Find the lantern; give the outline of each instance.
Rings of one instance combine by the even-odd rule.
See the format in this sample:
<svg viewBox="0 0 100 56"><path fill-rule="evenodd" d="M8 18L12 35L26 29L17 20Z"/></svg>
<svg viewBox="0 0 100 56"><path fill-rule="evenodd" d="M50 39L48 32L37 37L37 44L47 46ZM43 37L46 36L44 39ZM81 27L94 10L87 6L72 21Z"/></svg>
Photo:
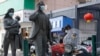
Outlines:
<svg viewBox="0 0 100 56"><path fill-rule="evenodd" d="M84 19L87 23L91 22L94 17L92 13L87 13L84 15Z"/></svg>

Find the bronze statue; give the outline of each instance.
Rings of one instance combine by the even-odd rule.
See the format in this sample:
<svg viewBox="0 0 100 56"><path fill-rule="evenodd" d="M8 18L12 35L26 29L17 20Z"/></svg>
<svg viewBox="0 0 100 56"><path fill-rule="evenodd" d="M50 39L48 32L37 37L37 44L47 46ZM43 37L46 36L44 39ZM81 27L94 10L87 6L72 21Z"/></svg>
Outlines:
<svg viewBox="0 0 100 56"><path fill-rule="evenodd" d="M4 56L7 56L8 54L9 43L10 45L11 43L12 56L16 56L16 49L15 42L15 38L19 31L20 26L18 26L20 25L15 23L17 22L13 19L14 9L12 8L10 8L6 14L4 18L4 28L6 31L4 39L3 48L4 46Z"/></svg>
<svg viewBox="0 0 100 56"><path fill-rule="evenodd" d="M30 16L29 20L35 23L35 26L34 31L32 28L32 32L30 36L31 39L34 40L36 48L36 55L39 56L46 56L47 48L47 41L50 40L50 35L51 25L49 19L45 13L42 11L45 9L45 5L42 1L38 3L37 6L37 11L33 14ZM34 25L33 26L34 28Z"/></svg>

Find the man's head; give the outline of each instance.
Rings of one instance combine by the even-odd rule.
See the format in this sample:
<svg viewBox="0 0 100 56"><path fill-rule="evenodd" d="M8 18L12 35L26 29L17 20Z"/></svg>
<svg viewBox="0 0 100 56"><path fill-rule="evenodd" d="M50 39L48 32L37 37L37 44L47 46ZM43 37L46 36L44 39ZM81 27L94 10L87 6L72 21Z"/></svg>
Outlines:
<svg viewBox="0 0 100 56"><path fill-rule="evenodd" d="M42 10L45 10L45 5L43 1L41 1L37 4L38 10L44 11Z"/></svg>
<svg viewBox="0 0 100 56"><path fill-rule="evenodd" d="M68 33L66 32L72 28L70 27L72 26L68 25L65 27L65 32Z"/></svg>
<svg viewBox="0 0 100 56"><path fill-rule="evenodd" d="M70 24L69 26L68 24L65 28L66 30L70 30L71 28Z"/></svg>

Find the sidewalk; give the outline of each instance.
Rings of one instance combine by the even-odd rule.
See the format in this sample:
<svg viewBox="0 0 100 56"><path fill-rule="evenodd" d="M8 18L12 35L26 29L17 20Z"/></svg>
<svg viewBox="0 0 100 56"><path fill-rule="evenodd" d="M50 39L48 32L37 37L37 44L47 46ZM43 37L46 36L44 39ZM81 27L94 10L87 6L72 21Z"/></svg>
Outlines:
<svg viewBox="0 0 100 56"><path fill-rule="evenodd" d="M21 51L17 51L16 54L16 56L23 56L23 52ZM11 50L10 52L9 50L8 56L12 56Z"/></svg>

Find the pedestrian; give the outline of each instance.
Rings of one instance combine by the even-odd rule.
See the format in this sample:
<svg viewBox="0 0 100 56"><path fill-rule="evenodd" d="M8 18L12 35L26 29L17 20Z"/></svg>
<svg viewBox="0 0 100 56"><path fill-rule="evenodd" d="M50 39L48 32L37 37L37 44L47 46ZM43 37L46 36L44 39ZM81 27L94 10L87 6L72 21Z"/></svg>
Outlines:
<svg viewBox="0 0 100 56"><path fill-rule="evenodd" d="M6 31L3 44L4 50L4 56L7 56L8 54L9 43L10 45L11 43L12 56L16 56L16 52L15 39L16 34L18 34L19 29L18 31L17 27L21 27L17 24L13 25L15 22L15 20L13 18L14 13L14 9L12 8L11 7L5 15L4 18L4 28Z"/></svg>
<svg viewBox="0 0 100 56"><path fill-rule="evenodd" d="M32 28L31 36L30 34L30 39L31 39L35 42L36 52L36 56L46 56L46 53L48 49L47 46L47 41L50 41L50 35L51 25L49 19L45 13L43 12L45 8L45 4L41 1L37 4L37 8L36 12L29 17L29 20L33 22L32 23L35 23L35 27L36 28ZM32 26L34 27L34 24Z"/></svg>
<svg viewBox="0 0 100 56"><path fill-rule="evenodd" d="M68 56L72 56L72 53L77 46L78 44L78 40L77 36L78 38L77 33L73 33L73 31L70 25L67 25L65 28L65 32L66 34L63 39L64 47L65 45L65 54L63 55Z"/></svg>

